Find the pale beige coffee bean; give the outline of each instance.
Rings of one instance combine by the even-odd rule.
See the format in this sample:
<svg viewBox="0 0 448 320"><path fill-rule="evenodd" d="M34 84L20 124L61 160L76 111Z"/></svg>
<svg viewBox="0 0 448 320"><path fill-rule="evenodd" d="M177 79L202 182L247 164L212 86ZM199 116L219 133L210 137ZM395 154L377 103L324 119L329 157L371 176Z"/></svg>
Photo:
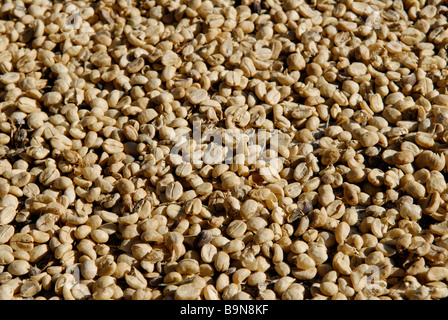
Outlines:
<svg viewBox="0 0 448 320"><path fill-rule="evenodd" d="M87 260L81 264L81 269L80 269L82 274L85 279L92 279L97 275L98 269L97 264L96 266L95 260Z"/></svg>
<svg viewBox="0 0 448 320"><path fill-rule="evenodd" d="M230 256L226 253L223 251L219 251L216 255L214 262L215 269L219 272L223 272L229 269L230 265Z"/></svg>
<svg viewBox="0 0 448 320"><path fill-rule="evenodd" d="M367 68L365 64L364 63L356 62L354 63L352 63L347 69L347 71L352 77L359 76L366 74L367 70Z"/></svg>
<svg viewBox="0 0 448 320"><path fill-rule="evenodd" d="M134 192L135 188L134 184L129 179L121 178L116 182L115 186L118 192L119 192L122 194L128 194Z"/></svg>
<svg viewBox="0 0 448 320"><path fill-rule="evenodd" d="M448 277L448 273L446 268L442 267L432 267L427 271L426 275L426 279L429 281L441 281L447 278Z"/></svg>
<svg viewBox="0 0 448 320"><path fill-rule="evenodd" d="M321 293L327 296L334 296L338 291L338 285L334 283L326 281L321 283L319 289Z"/></svg>
<svg viewBox="0 0 448 320"><path fill-rule="evenodd" d="M304 293L305 289L301 284L295 283L293 284L292 284L282 293L281 298L283 300L303 300L304 298Z"/></svg>
<svg viewBox="0 0 448 320"><path fill-rule="evenodd" d="M236 186L240 184L240 180L239 177L233 172L230 171L223 173L221 176L222 187L227 190L229 190Z"/></svg>
<svg viewBox="0 0 448 320"><path fill-rule="evenodd" d="M169 249L173 247L174 245L183 243L184 238L185 237L181 234L177 232L168 232L163 235L165 244L167 245Z"/></svg>
<svg viewBox="0 0 448 320"><path fill-rule="evenodd" d="M247 226L245 222L241 220L233 220L228 226L226 231L229 236L233 238L241 238L245 233L247 229Z"/></svg>
<svg viewBox="0 0 448 320"><path fill-rule="evenodd" d="M179 199L182 195L183 193L183 189L182 185L178 182L177 181L169 184L166 189L165 192L166 199L169 201L175 201Z"/></svg>
<svg viewBox="0 0 448 320"><path fill-rule="evenodd" d="M336 271L340 272L342 274L346 275L350 275L350 274L352 270L350 266L349 256L346 255L341 252L338 252L333 258L332 264Z"/></svg>
<svg viewBox="0 0 448 320"><path fill-rule="evenodd" d="M242 205L240 211L241 218L244 220L248 220L252 218L257 214L258 210L258 202L252 199L247 199Z"/></svg>
<svg viewBox="0 0 448 320"><path fill-rule="evenodd" d="M0 185L0 196L3 197L8 194L9 191L11 186L7 183L4 183Z"/></svg>
<svg viewBox="0 0 448 320"><path fill-rule="evenodd" d="M18 99L17 107L22 111L26 113L32 113L37 110L38 107L40 106L37 100L32 99L27 97L22 97Z"/></svg>
<svg viewBox="0 0 448 320"><path fill-rule="evenodd" d="M285 188L285 195L286 195L292 198L296 198L297 197L301 194L302 190L302 185L298 182L288 184Z"/></svg>
<svg viewBox="0 0 448 320"><path fill-rule="evenodd" d="M310 243L309 245L309 249L307 250L307 254L315 261L316 265L320 265L327 261L328 257L328 250L326 246L324 241L319 241L318 239L318 242Z"/></svg>
<svg viewBox="0 0 448 320"><path fill-rule="evenodd" d="M211 263L215 261L218 251L216 247L212 244L208 243L204 245L203 245L201 249L201 257L203 261L207 263Z"/></svg>
<svg viewBox="0 0 448 320"><path fill-rule="evenodd" d="M205 100L208 96L207 91L203 89L199 89L194 91L188 95L188 100L193 104L198 104Z"/></svg>
<svg viewBox="0 0 448 320"><path fill-rule="evenodd" d="M425 187L421 184L415 181L409 181L409 182L405 184L404 189L408 194L415 198L420 199L424 197L426 192L426 191Z"/></svg>
<svg viewBox="0 0 448 320"><path fill-rule="evenodd" d="M98 167L94 166L91 166L83 168L82 173L83 177L87 180L91 182L95 181L101 174L101 169Z"/></svg>
<svg viewBox="0 0 448 320"><path fill-rule="evenodd" d="M395 153L392 157L392 161L396 164L400 164L398 165L411 163L414 161L414 157L412 153L408 151L402 151Z"/></svg>
<svg viewBox="0 0 448 320"><path fill-rule="evenodd" d="M406 218L413 221L419 221L422 215L422 208L418 205L413 204L409 203L403 203L405 204L401 205L399 210L400 214L403 218Z"/></svg>
<svg viewBox="0 0 448 320"><path fill-rule="evenodd" d="M15 258L12 252L10 252L6 250L0 250L0 265L5 266L3 265L8 265L13 262Z"/></svg>
<svg viewBox="0 0 448 320"><path fill-rule="evenodd" d="M227 242L221 247L224 252L228 253L232 253L241 251L244 249L245 245L243 241L239 239L234 239Z"/></svg>
<svg viewBox="0 0 448 320"><path fill-rule="evenodd" d="M182 162L176 168L175 173L180 177L186 177L190 174L192 173L193 168L191 164L187 162Z"/></svg>
<svg viewBox="0 0 448 320"><path fill-rule="evenodd" d="M90 232L91 239L98 243L105 243L108 241L109 237L108 233L103 230L99 229L95 229Z"/></svg>
<svg viewBox="0 0 448 320"><path fill-rule="evenodd" d="M271 229L267 228L264 228L260 230L254 235L253 241L257 244L261 244L273 240L275 235L273 231Z"/></svg>
<svg viewBox="0 0 448 320"><path fill-rule="evenodd" d="M220 300L220 295L216 288L213 285L209 284L203 290L204 298L207 300Z"/></svg>
<svg viewBox="0 0 448 320"><path fill-rule="evenodd" d="M232 282L236 284L240 284L245 282L247 278L251 275L251 271L249 269L245 268L241 268L237 270L232 274Z"/></svg>
<svg viewBox="0 0 448 320"><path fill-rule="evenodd" d="M12 206L8 206L1 209L0 210L0 224L1 226L6 225L12 222L16 216L17 212L15 208Z"/></svg>
<svg viewBox="0 0 448 320"><path fill-rule="evenodd" d="M125 277L126 283L131 287L135 289L143 289L147 287L147 281L141 272L135 268L133 268L130 270L132 271L125 275Z"/></svg>
<svg viewBox="0 0 448 320"><path fill-rule="evenodd" d="M199 185L195 188L196 193L200 195L206 195L210 194L213 190L213 186L212 184L208 182L205 182Z"/></svg>
<svg viewBox="0 0 448 320"><path fill-rule="evenodd" d="M296 254L305 253L309 248L308 244L304 241L300 240L295 240L295 241L291 243L290 248L291 251Z"/></svg>
<svg viewBox="0 0 448 320"><path fill-rule="evenodd" d="M373 132L367 132L363 134L362 134L359 140L362 146L365 147L371 147L376 145L379 141L379 137L377 133Z"/></svg>
<svg viewBox="0 0 448 320"><path fill-rule="evenodd" d="M241 82L243 74L243 71L240 69L236 69L228 72L227 73L225 77L225 82L228 86L232 87L239 86Z"/></svg>
<svg viewBox="0 0 448 320"><path fill-rule="evenodd" d="M266 103L270 105L275 105L279 103L281 98L281 94L277 89L273 88L266 93L264 97Z"/></svg>
<svg viewBox="0 0 448 320"><path fill-rule="evenodd" d="M266 227L267 225L267 221L261 217L253 217L246 221L247 230L255 232L257 232L261 229Z"/></svg>
<svg viewBox="0 0 448 320"><path fill-rule="evenodd" d="M8 266L7 271L13 275L16 276L22 276L26 274L30 271L31 266L28 261L22 260L13 260Z"/></svg>
<svg viewBox="0 0 448 320"><path fill-rule="evenodd" d="M325 164L332 164L338 161L340 157L340 152L338 149L334 148L330 148L325 150L322 156L322 163Z"/></svg>
<svg viewBox="0 0 448 320"><path fill-rule="evenodd" d="M176 271L182 274L188 274L193 275L199 273L200 269L199 262L198 264L197 260L191 259L184 259L178 263L176 267Z"/></svg>
<svg viewBox="0 0 448 320"><path fill-rule="evenodd" d="M31 263L35 263L40 261L45 257L47 256L50 251L50 249L48 245L46 244L41 244L33 247L29 252L29 260Z"/></svg>
<svg viewBox="0 0 448 320"><path fill-rule="evenodd" d="M247 280L248 285L253 286L259 285L260 284L265 283L267 277L265 272L259 272L256 272L250 275Z"/></svg>
<svg viewBox="0 0 448 320"><path fill-rule="evenodd" d="M274 290L277 294L281 294L287 290L288 288L295 280L293 277L289 276L285 276L278 279L278 280L274 285Z"/></svg>
<svg viewBox="0 0 448 320"><path fill-rule="evenodd" d="M174 295L174 299L179 300L196 300L199 296L201 292L201 289L196 287L195 285L190 283L191 284L184 284L178 287Z"/></svg>
<svg viewBox="0 0 448 320"><path fill-rule="evenodd" d="M53 188L57 189L58 190L65 190L71 187L73 187L73 182L70 178L63 176L56 178L53 182Z"/></svg>
<svg viewBox="0 0 448 320"><path fill-rule="evenodd" d="M58 169L50 166L50 167L45 168L40 174L39 176L39 180L43 185L48 186L52 184L56 179L60 177L60 173Z"/></svg>
<svg viewBox="0 0 448 320"><path fill-rule="evenodd" d="M49 92L44 95L43 98L43 103L45 106L49 106L57 104L61 102L62 102L63 98L62 94L58 92L56 92L52 91L54 92Z"/></svg>
<svg viewBox="0 0 448 320"><path fill-rule="evenodd" d="M370 106L371 110L376 113L382 112L384 109L384 104L381 95L377 93L374 94L369 97Z"/></svg>
<svg viewBox="0 0 448 320"><path fill-rule="evenodd" d="M168 283L166 284L182 281L182 276L179 272L175 271L170 271L164 278L164 283Z"/></svg>
<svg viewBox="0 0 448 320"><path fill-rule="evenodd" d="M88 299L91 297L91 293L89 288L87 285L79 283L76 284L76 285L71 288L71 294L75 300L83 300Z"/></svg>
<svg viewBox="0 0 448 320"><path fill-rule="evenodd" d="M9 243L12 249L17 250L21 250L30 251L34 246L34 241L33 237L29 234L23 233L16 233L10 238Z"/></svg>
<svg viewBox="0 0 448 320"><path fill-rule="evenodd" d="M35 243L45 243L50 240L51 235L45 232L35 229L32 229L30 233Z"/></svg>
<svg viewBox="0 0 448 320"><path fill-rule="evenodd" d="M4 244L8 242L14 234L15 233L15 229L14 226L6 224L7 225L4 225L0 226L0 244Z"/></svg>
<svg viewBox="0 0 448 320"><path fill-rule="evenodd" d="M11 180L11 185L19 187L23 187L29 183L31 179L31 174L28 172L21 172L14 176Z"/></svg>
<svg viewBox="0 0 448 320"><path fill-rule="evenodd" d="M113 296L115 292L114 287L115 286L111 286L104 288L100 288L94 291L92 295L92 298L95 300L110 300Z"/></svg>
<svg viewBox="0 0 448 320"><path fill-rule="evenodd" d="M347 222L343 221L337 225L335 232L335 238L338 243L343 243L348 236L350 232L350 226Z"/></svg>
<svg viewBox="0 0 448 320"><path fill-rule="evenodd" d="M102 144L103 149L106 153L110 154L114 154L118 153L123 152L124 148L123 144L119 141L112 139L106 139Z"/></svg>
<svg viewBox="0 0 448 320"><path fill-rule="evenodd" d="M166 52L165 52L162 57L161 59L161 63L166 66L169 65L176 65L179 58L177 54L174 52L170 50Z"/></svg>
<svg viewBox="0 0 448 320"><path fill-rule="evenodd" d="M300 71L304 69L306 65L305 61L303 57L300 53L294 53L290 55L289 55L287 59L288 68L292 71Z"/></svg>
<svg viewBox="0 0 448 320"><path fill-rule="evenodd" d="M20 295L25 298L29 298L32 297L41 291L41 286L37 281L33 280L25 280L20 288Z"/></svg>
<svg viewBox="0 0 448 320"><path fill-rule="evenodd" d="M307 269L309 269L315 267L315 263L313 259L312 259L305 253L300 253L296 258L295 264L298 268L306 270Z"/></svg>

